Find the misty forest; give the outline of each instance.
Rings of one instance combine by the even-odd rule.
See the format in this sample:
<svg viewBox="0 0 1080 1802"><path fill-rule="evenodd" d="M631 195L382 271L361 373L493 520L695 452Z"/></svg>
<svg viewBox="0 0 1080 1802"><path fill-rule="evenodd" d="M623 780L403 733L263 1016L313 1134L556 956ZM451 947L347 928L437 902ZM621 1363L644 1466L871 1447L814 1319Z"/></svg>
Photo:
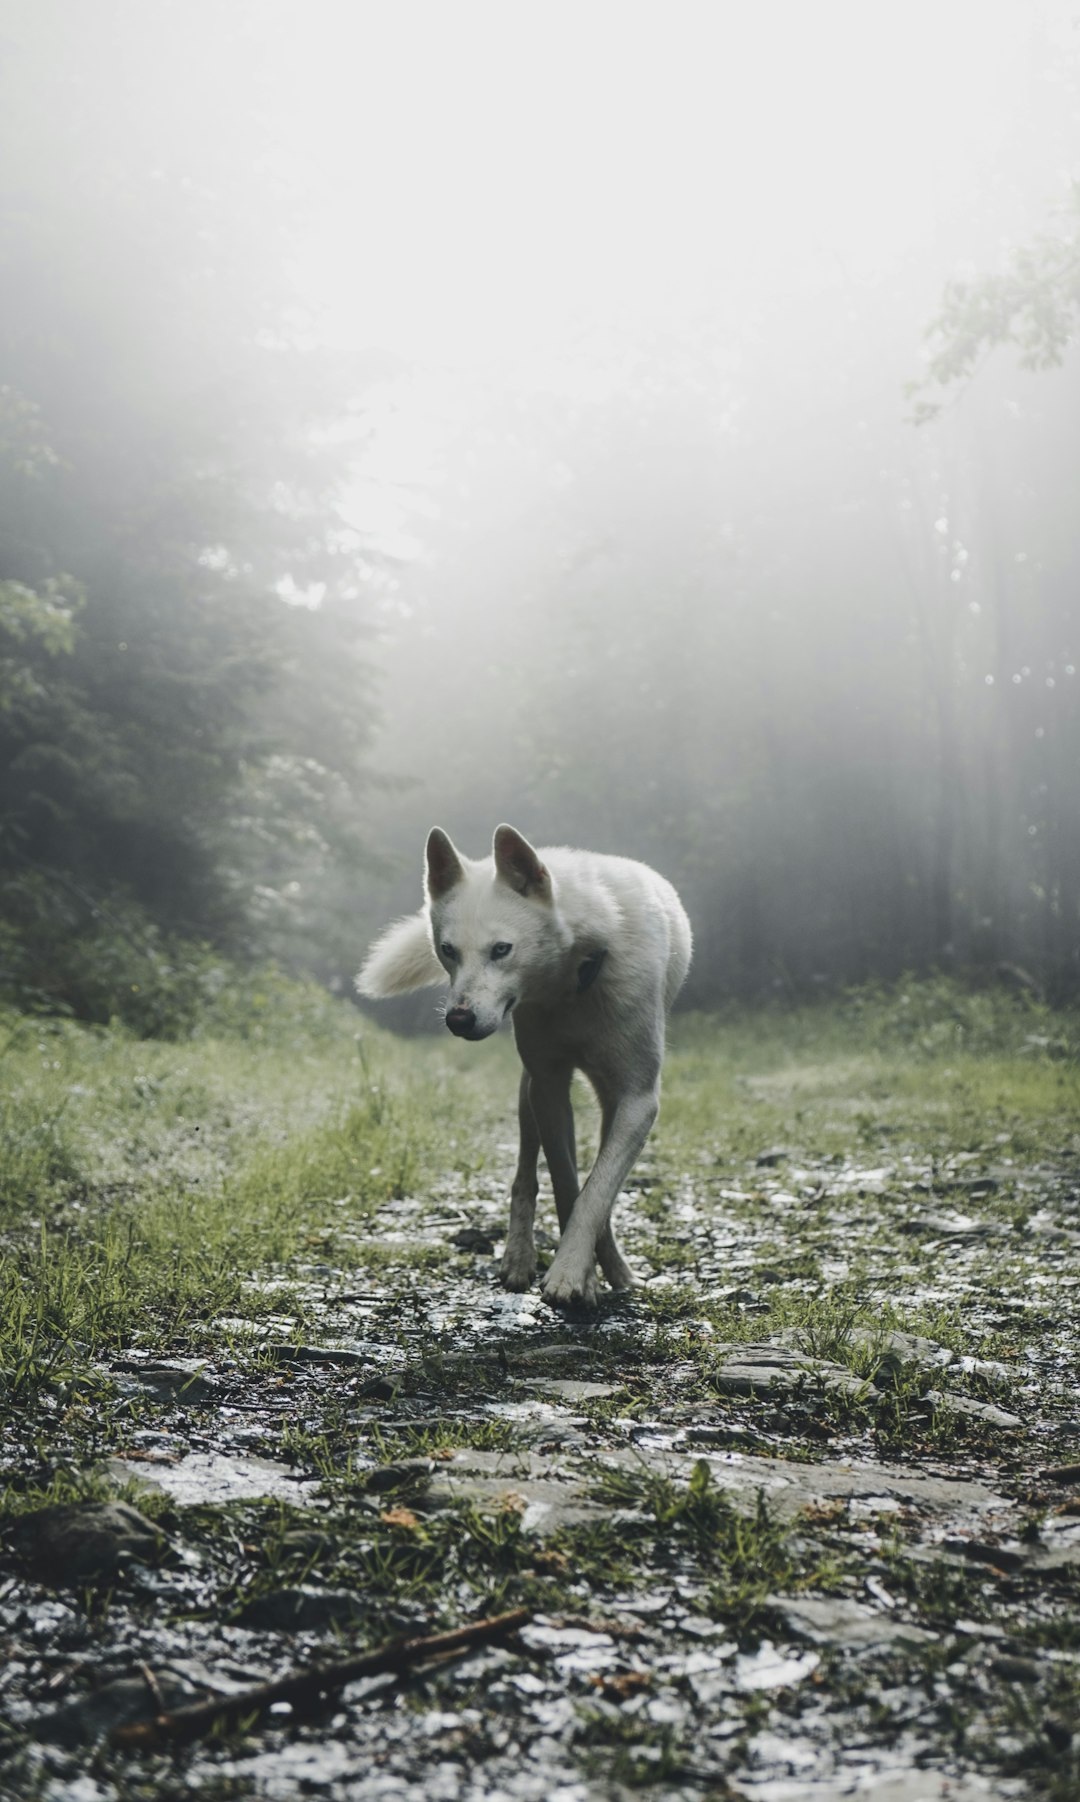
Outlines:
<svg viewBox="0 0 1080 1802"><path fill-rule="evenodd" d="M1074 71L1043 20L1017 32L1027 60L992 69L992 142L965 147L927 116L876 179L845 141L764 169L730 65L718 74L713 118L705 80L653 168L644 123L619 177L620 145L588 140L589 90L570 85L568 138L587 159L560 243L561 166L546 196L540 147L516 178L466 137L458 169L415 167L414 120L350 150L348 120L320 121L322 156L340 155L333 233L348 243L350 298L361 320L368 263L406 252L406 275L468 316L446 349L430 349L405 309L382 343L320 324L322 266L304 264L303 193L283 170L275 107L288 110L287 64L236 88L238 64L266 49L273 11L227 7L205 37L171 7L12 8L3 53L2 732L3 985L15 1003L167 1030L191 1014L205 950L242 962L268 957L346 988L373 927L419 900L420 847L433 822L478 856L503 816L541 843L581 844L652 861L683 891L697 933L691 1004L937 969L1019 968L1055 996L1080 982L1080 713L1077 706L1076 371L1069 353L1080 289L1077 203L1061 169L1076 140ZM410 241L427 219L476 182L459 240ZM493 132L542 79L512 65L489 99ZM817 186L846 177L861 215L803 219ZM401 210L366 249L365 197L398 181ZM530 273L535 258L551 318L505 317ZM790 71L788 129L797 145L812 108ZM900 241L890 241L891 183L909 184ZM924 106L958 111L947 68ZM844 127L855 133L878 101L865 92ZM484 258L469 275L469 232L484 228ZM848 21L852 80L866 28ZM630 128L628 94L605 129ZM680 76L677 30L664 83Z"/></svg>
<svg viewBox="0 0 1080 1802"><path fill-rule="evenodd" d="M1075 1407L1080 1211L1080 25L1065 0L818 0L579 0L220 0L0 0L0 1664L0 1795L111 1802L151 1796L616 1797L989 1802L1080 1794L1080 1420ZM518 1077L509 1033L481 1048L447 1039L439 990L361 1002L353 980L375 935L421 905L424 840L436 824L477 859L506 820L533 842L641 859L675 884L693 924L694 958L672 1022L661 1119L618 1205L636 1288L579 1318L499 1287ZM601 1132L583 1084L578 1124L586 1172ZM541 1175L541 1267L558 1242Z"/></svg>

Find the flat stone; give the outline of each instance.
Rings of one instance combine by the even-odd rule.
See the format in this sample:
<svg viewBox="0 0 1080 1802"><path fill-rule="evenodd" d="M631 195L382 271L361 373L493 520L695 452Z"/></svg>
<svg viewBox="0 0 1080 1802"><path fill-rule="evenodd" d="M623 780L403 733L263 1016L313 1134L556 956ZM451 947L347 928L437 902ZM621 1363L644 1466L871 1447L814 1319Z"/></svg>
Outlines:
<svg viewBox="0 0 1080 1802"><path fill-rule="evenodd" d="M494 1511L513 1509L521 1514L524 1528L541 1536L549 1536L566 1526L607 1519L611 1511L586 1496L583 1485L568 1477L551 1474L552 1459L528 1452L514 1459L514 1468L503 1468L506 1459L500 1454L472 1452L457 1456L441 1470L439 1484L428 1492L428 1507L448 1506L465 1500Z"/></svg>
<svg viewBox="0 0 1080 1802"><path fill-rule="evenodd" d="M849 1599L811 1596L788 1597L776 1595L767 1598L767 1605L781 1616L787 1629L796 1637L818 1645L859 1646L902 1644L924 1644L937 1640L939 1635Z"/></svg>
<svg viewBox="0 0 1080 1802"><path fill-rule="evenodd" d="M791 1687L811 1675L820 1663L820 1656L814 1652L792 1655L777 1649L766 1640L755 1652L741 1655L735 1660L734 1675L734 1688L742 1693Z"/></svg>
<svg viewBox="0 0 1080 1802"><path fill-rule="evenodd" d="M1032 1546L1024 1562L1024 1570L1049 1576L1074 1570L1080 1566L1080 1521L1043 1522L1040 1540Z"/></svg>
<svg viewBox="0 0 1080 1802"><path fill-rule="evenodd" d="M269 1344L265 1349L265 1354L277 1363L300 1366L304 1365L353 1367L362 1366L366 1367L372 1362L369 1355L352 1347L291 1344L278 1342Z"/></svg>
<svg viewBox="0 0 1080 1802"><path fill-rule="evenodd" d="M206 1372L206 1365L195 1361L163 1361L157 1362L124 1360L109 1366L109 1372L122 1390L140 1389L156 1397L188 1404L201 1404L213 1399L217 1392L217 1384Z"/></svg>
<svg viewBox="0 0 1080 1802"><path fill-rule="evenodd" d="M177 1505L217 1504L265 1497L301 1503L315 1493L315 1481L299 1481L289 1467L270 1460L237 1457L215 1452L193 1452L171 1464L154 1464L152 1480L144 1464L119 1458L110 1461L110 1469L118 1474L168 1494Z"/></svg>
<svg viewBox="0 0 1080 1802"><path fill-rule="evenodd" d="M815 1358L795 1349L771 1341L722 1350L719 1363L711 1374L712 1383L722 1392L745 1395L790 1395L808 1387L820 1386L831 1392L852 1395L871 1400L878 1394L872 1383L831 1361Z"/></svg>
<svg viewBox="0 0 1080 1802"><path fill-rule="evenodd" d="M557 1341L515 1348L512 1354L511 1368L515 1370L521 1366L531 1367L540 1364L564 1360L574 1362L591 1359L596 1355L590 1346L571 1341Z"/></svg>
<svg viewBox="0 0 1080 1802"><path fill-rule="evenodd" d="M1006 1429L1014 1430L1024 1425L1020 1418L993 1404L963 1395L954 1394L935 1389L927 1391L921 1399L936 1408L946 1407L957 1413Z"/></svg>
<svg viewBox="0 0 1080 1802"><path fill-rule="evenodd" d="M583 1461L572 1448L545 1455L525 1449L513 1454L462 1449L438 1469L438 1484L429 1493L429 1506L471 1501L483 1507L519 1506L527 1528L546 1535L565 1524L611 1517L612 1511L591 1495L601 1470L620 1470L638 1478L647 1471L686 1484L697 1463L706 1462L712 1481L734 1504L752 1512L761 1493L772 1515L789 1520L808 1507L840 1499L882 1511L898 1505L911 1507L929 1516L963 1521L1007 1513L1011 1504L979 1481L949 1478L893 1464L805 1463L746 1452L656 1448L640 1441L633 1448L608 1450L600 1459Z"/></svg>
<svg viewBox="0 0 1080 1802"><path fill-rule="evenodd" d="M583 1380L552 1378L522 1378L523 1386L575 1402L610 1398L619 1393L620 1386L606 1383Z"/></svg>

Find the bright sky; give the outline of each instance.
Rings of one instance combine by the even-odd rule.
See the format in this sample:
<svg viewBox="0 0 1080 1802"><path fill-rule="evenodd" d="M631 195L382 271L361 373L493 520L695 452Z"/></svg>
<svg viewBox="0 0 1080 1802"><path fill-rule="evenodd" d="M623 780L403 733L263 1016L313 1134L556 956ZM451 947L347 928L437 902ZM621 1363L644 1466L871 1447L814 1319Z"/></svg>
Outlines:
<svg viewBox="0 0 1080 1802"><path fill-rule="evenodd" d="M891 270L917 256L925 267L928 309L960 259L986 260L1003 232L1030 235L1080 166L1075 74L1080 35L1070 0L566 0L283 0L251 14L246 51L260 64L280 169L300 192L305 223L298 273L324 336L346 346L378 345L402 353L413 370L386 398L366 473L347 510L360 526L405 551L411 502L394 482L430 487L444 434L468 416L479 385L504 382L585 395L591 382L618 380L617 363L591 368L580 347L622 343L702 317L750 327L778 295L796 322L799 295L889 280Z"/></svg>
<svg viewBox="0 0 1080 1802"><path fill-rule="evenodd" d="M668 319L717 292L753 294L841 261L848 276L881 271L913 245L926 245L966 207L974 186L1001 180L1002 152L1022 141L1032 114L1060 103L1054 88L1080 36L1065 0L636 0L319 0L286 9L278 41L267 51L283 103L274 124L283 160L306 194L303 275L333 338L352 343L375 340L426 360L485 363L555 337L570 319ZM1046 170L1049 201L1065 168Z"/></svg>

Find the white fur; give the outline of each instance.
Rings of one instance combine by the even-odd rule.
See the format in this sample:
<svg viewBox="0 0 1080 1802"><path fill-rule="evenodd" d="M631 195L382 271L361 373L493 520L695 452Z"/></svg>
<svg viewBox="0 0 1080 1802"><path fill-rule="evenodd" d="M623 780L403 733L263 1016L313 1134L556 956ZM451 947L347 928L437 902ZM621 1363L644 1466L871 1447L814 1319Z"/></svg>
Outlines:
<svg viewBox="0 0 1080 1802"><path fill-rule="evenodd" d="M356 981L362 995L381 998L450 978L448 1014L463 1037L486 1038L510 1012L523 1069L519 1099L520 1148L500 1277L515 1291L529 1287L537 1271L533 1232L539 1150L548 1164L562 1237L542 1286L545 1299L556 1305L594 1305L597 1261L613 1289L630 1288L633 1278L609 1224L614 1202L654 1123L658 1108L665 1016L685 977L691 957L691 929L677 894L664 878L640 862L560 847L536 852L513 828L497 828L490 859L465 859L438 828L429 835L426 855L427 907L388 929L373 946ZM601 1107L601 1142L597 1159L583 1187L579 1187L570 1086L574 1069L582 1071L594 1088ZM509 953L492 957L493 947L509 945Z"/></svg>

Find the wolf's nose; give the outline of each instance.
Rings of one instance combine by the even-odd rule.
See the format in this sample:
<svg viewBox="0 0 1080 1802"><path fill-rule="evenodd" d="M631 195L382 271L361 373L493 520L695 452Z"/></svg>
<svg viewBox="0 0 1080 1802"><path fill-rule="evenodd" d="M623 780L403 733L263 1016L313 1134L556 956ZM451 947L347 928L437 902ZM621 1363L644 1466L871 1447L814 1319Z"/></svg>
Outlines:
<svg viewBox="0 0 1080 1802"><path fill-rule="evenodd" d="M456 1006L447 1010L445 1017L447 1027L457 1036L465 1036L474 1028L476 1021L476 1016L474 1010L460 1006Z"/></svg>

